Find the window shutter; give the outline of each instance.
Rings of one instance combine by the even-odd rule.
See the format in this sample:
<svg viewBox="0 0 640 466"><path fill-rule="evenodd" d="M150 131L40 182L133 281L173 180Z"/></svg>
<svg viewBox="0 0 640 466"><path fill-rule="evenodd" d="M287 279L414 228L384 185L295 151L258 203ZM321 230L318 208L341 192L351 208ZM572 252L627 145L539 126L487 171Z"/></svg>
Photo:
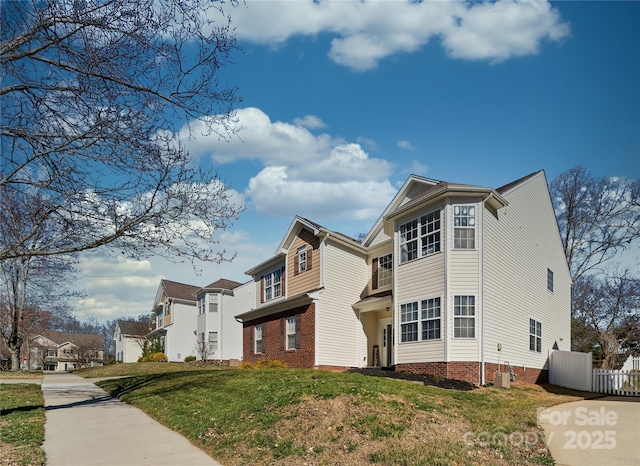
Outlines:
<svg viewBox="0 0 640 466"><path fill-rule="evenodd" d="M249 354L255 354L255 331L255 326L254 326L249 329L250 340L249 344L250 344Z"/></svg>
<svg viewBox="0 0 640 466"><path fill-rule="evenodd" d="M307 264L307 270L309 270L313 267L312 266L313 247L309 246L307 249L307 254L306 252L307 258L306 256Z"/></svg>
<svg viewBox="0 0 640 466"><path fill-rule="evenodd" d="M296 349L300 349L301 345L301 340L300 336L301 328L301 316L299 313L295 318L295 323L296 327L295 332L296 330L295 336L296 340L295 341L295 347Z"/></svg>
<svg viewBox="0 0 640 466"><path fill-rule="evenodd" d="M285 280L286 276L285 272L286 270L284 266L283 266L281 270L281 296L286 296L286 289L285 284L286 286Z"/></svg>
<svg viewBox="0 0 640 466"><path fill-rule="evenodd" d="M372 260L372 290L374 290L378 289L378 258L376 258Z"/></svg>
<svg viewBox="0 0 640 466"><path fill-rule="evenodd" d="M297 250L294 257L294 276L298 275L299 271L299 256L297 252Z"/></svg>
<svg viewBox="0 0 640 466"><path fill-rule="evenodd" d="M281 329L280 338L280 346L281 351L284 351L286 347L285 345L286 343L286 319L281 317L280 322L280 331Z"/></svg>
<svg viewBox="0 0 640 466"><path fill-rule="evenodd" d="M260 280L260 303L263 303L264 301L264 276L262 276Z"/></svg>

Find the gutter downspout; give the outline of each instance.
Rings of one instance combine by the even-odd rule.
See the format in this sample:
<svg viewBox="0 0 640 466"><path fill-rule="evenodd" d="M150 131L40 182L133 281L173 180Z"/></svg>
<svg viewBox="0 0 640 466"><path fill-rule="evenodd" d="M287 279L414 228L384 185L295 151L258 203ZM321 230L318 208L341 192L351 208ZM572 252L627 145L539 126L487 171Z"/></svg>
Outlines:
<svg viewBox="0 0 640 466"><path fill-rule="evenodd" d="M480 321L480 363L481 361L480 385L484 387L485 381L485 358L484 335L484 320L485 316L484 297L484 215L486 204L493 196L492 191L482 202L482 206L480 222L479 235L479 296L481 313L482 313Z"/></svg>

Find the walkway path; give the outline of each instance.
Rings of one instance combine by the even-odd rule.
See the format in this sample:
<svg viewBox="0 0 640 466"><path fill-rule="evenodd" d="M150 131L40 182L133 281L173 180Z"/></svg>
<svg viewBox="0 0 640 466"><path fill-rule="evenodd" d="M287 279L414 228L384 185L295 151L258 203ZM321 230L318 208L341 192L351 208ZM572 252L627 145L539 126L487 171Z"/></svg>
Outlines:
<svg viewBox="0 0 640 466"><path fill-rule="evenodd" d="M44 448L49 466L135 465L220 466L217 462L180 435L156 422L140 410L112 397L89 380L67 373L45 373L42 385L46 411L45 436Z"/></svg>
<svg viewBox="0 0 640 466"><path fill-rule="evenodd" d="M640 465L640 397L620 397L608 396L606 397L560 404L539 412L539 421L544 430L548 447L557 466L623 466Z"/></svg>

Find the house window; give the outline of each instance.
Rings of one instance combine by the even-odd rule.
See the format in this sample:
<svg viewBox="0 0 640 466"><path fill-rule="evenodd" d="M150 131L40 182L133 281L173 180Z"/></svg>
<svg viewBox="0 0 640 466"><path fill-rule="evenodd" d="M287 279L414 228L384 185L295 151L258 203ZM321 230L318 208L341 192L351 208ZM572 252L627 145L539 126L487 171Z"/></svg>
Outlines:
<svg viewBox="0 0 640 466"><path fill-rule="evenodd" d="M402 304L400 309L401 319L401 342L407 342L418 341L418 302L414 302L412 303Z"/></svg>
<svg viewBox="0 0 640 466"><path fill-rule="evenodd" d="M454 338L475 338L475 296L454 296Z"/></svg>
<svg viewBox="0 0 640 466"><path fill-rule="evenodd" d="M475 249L475 227L476 223L474 206L460 206L456 205L454 208L454 249Z"/></svg>
<svg viewBox="0 0 640 466"><path fill-rule="evenodd" d="M549 269L547 269L547 287L549 291L553 292L554 287L553 276L553 271L552 271Z"/></svg>
<svg viewBox="0 0 640 466"><path fill-rule="evenodd" d="M164 305L164 311L165 315L170 315L171 311L171 304L170 302L166 302Z"/></svg>
<svg viewBox="0 0 640 466"><path fill-rule="evenodd" d="M47 357L56 357L57 355L57 350L53 349L47 349Z"/></svg>
<svg viewBox="0 0 640 466"><path fill-rule="evenodd" d="M541 352L541 322L537 322L535 319L530 319L530 350L532 351Z"/></svg>
<svg viewBox="0 0 640 466"><path fill-rule="evenodd" d="M291 350L296 348L296 317L288 317L286 321L286 349Z"/></svg>
<svg viewBox="0 0 640 466"><path fill-rule="evenodd" d="M421 239L422 255L423 257L440 251L440 210L437 210L421 217L420 221L421 227L421 231L420 235Z"/></svg>
<svg viewBox="0 0 640 466"><path fill-rule="evenodd" d="M218 332L209 332L208 336L209 346L210 350L215 351L218 349Z"/></svg>
<svg viewBox="0 0 640 466"><path fill-rule="evenodd" d="M378 262L378 287L388 286L392 284L392 253L384 256L379 257Z"/></svg>
<svg viewBox="0 0 640 466"><path fill-rule="evenodd" d="M421 304L422 335L422 340L429 340L440 339L441 325L441 302L440 298L433 298L431 299L423 300Z"/></svg>
<svg viewBox="0 0 640 466"><path fill-rule="evenodd" d="M255 353L263 353L263 328L262 324L259 324L254 326L255 348Z"/></svg>
<svg viewBox="0 0 640 466"><path fill-rule="evenodd" d="M203 295L198 298L198 308L199 314L204 314L206 309L206 306L205 295Z"/></svg>
<svg viewBox="0 0 640 466"><path fill-rule="evenodd" d="M417 258L417 235L418 229L417 220L413 220L400 226L400 240L401 262L406 262Z"/></svg>
<svg viewBox="0 0 640 466"><path fill-rule="evenodd" d="M307 248L305 244L304 246L299 247L297 251L298 261L298 273L301 273L307 270Z"/></svg>
<svg viewBox="0 0 640 466"><path fill-rule="evenodd" d="M269 300L281 296L282 292L281 287L281 270L279 269L267 275L264 278L264 294L265 300Z"/></svg>
<svg viewBox="0 0 640 466"><path fill-rule="evenodd" d="M400 240L401 262L402 263L421 257L433 254L440 251L441 244L440 231L440 210L436 210L404 224L400 225ZM420 239L420 249L418 249L418 231Z"/></svg>
<svg viewBox="0 0 640 466"><path fill-rule="evenodd" d="M209 312L218 312L218 308L219 296L217 293L211 293L213 294L209 294Z"/></svg>

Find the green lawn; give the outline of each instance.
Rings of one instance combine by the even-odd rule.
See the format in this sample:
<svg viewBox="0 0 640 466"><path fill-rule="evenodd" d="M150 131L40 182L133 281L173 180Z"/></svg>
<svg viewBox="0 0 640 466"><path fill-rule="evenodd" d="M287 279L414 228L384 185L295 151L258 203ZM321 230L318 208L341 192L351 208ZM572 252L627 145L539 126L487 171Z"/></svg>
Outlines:
<svg viewBox="0 0 640 466"><path fill-rule="evenodd" d="M0 389L0 465L45 465L45 454L41 447L44 437L44 427L45 417L44 402L40 385L35 384L1 384Z"/></svg>
<svg viewBox="0 0 640 466"><path fill-rule="evenodd" d="M462 392L423 386L398 380L370 377L359 374L287 369L247 370L218 369L200 366L187 366L187 370L165 364L162 373L148 373L98 384L123 400L140 408L162 423L181 433L224 465L245 464L406 464L552 464L536 421L536 409L578 399L584 394L567 391L553 393L535 385L519 385L508 390L485 388ZM152 367L145 364L115 366L110 375L149 372ZM102 376L100 371L77 371L77 375Z"/></svg>

